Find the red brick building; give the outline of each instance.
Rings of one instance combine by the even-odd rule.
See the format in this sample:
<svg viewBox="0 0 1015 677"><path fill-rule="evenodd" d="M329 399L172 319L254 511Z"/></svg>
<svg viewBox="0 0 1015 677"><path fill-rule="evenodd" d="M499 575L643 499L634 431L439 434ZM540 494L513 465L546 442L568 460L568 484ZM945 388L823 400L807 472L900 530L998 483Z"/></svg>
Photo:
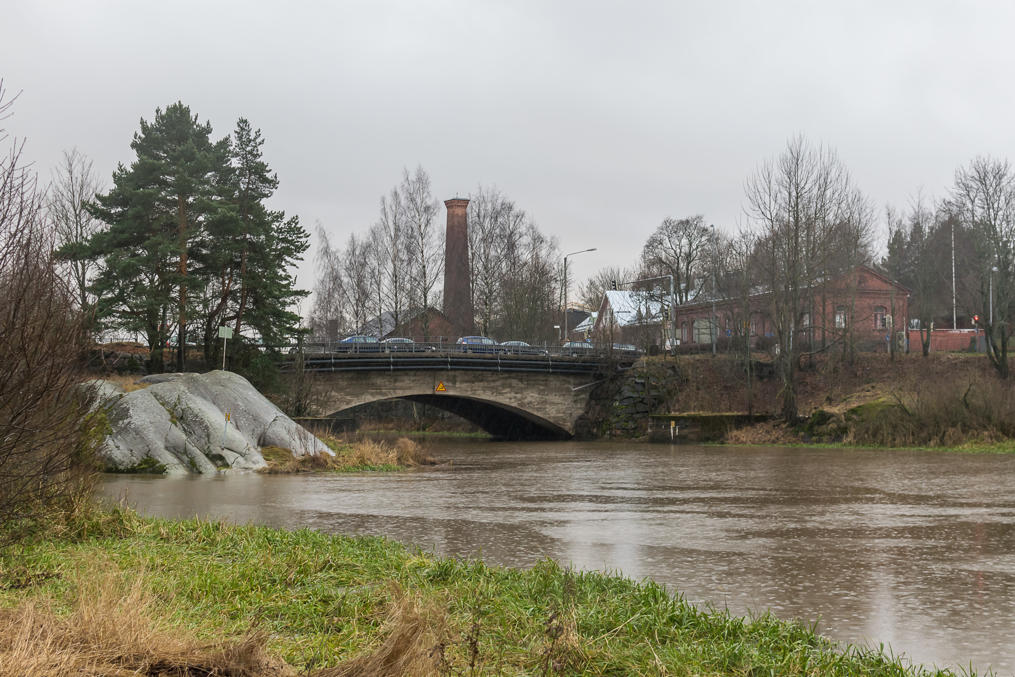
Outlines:
<svg viewBox="0 0 1015 677"><path fill-rule="evenodd" d="M848 334L858 349L887 350L887 339L894 333L904 350L910 290L872 268L861 265L848 274L815 286L811 298L797 320L797 329L818 344L824 345L839 340ZM682 345L711 343L713 330L718 339L741 335L743 328L748 327L753 345L762 337L775 337L776 332L771 313L772 295L766 291L749 296L749 319L741 301L716 298L713 321L713 299L700 299L677 307L677 336Z"/></svg>

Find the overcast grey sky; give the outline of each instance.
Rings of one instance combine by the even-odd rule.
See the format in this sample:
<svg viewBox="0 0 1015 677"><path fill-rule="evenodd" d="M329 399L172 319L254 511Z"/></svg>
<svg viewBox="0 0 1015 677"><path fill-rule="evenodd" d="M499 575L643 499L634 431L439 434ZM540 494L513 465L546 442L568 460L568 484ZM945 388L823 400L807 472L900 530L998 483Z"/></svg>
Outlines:
<svg viewBox="0 0 1015 677"><path fill-rule="evenodd" d="M563 252L598 246L572 262L579 278L607 265L629 265L663 217L702 214L719 228L733 229L742 211L744 179L797 133L836 149L858 185L881 208L888 202L902 207L920 186L931 198L943 195L957 167L978 154L1011 155L1015 133L1013 5L1000 2L482 2L189 2L29 0L7 3L0 29L0 73L11 93L22 90L7 130L28 140L27 154L46 178L63 150L75 147L90 156L107 184L116 163L133 159L128 145L141 117L151 120L156 109L181 99L224 136L243 115L265 134L265 155L282 182L273 205L299 216L310 230L318 220L340 242L376 221L379 197L399 181L402 168L421 165L431 174L436 198L467 194L480 184L497 186L558 241ZM313 286L312 262L301 267L300 284Z"/></svg>

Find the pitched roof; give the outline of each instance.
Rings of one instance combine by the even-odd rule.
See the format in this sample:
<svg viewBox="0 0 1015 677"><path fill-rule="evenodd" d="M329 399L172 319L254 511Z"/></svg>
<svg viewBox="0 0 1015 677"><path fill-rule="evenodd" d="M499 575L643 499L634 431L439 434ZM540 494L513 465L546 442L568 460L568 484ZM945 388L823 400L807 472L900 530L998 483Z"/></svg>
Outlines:
<svg viewBox="0 0 1015 677"><path fill-rule="evenodd" d="M622 327L643 324L656 324L662 321L663 303L652 293L644 291L609 290L605 292L601 309L608 304L615 322Z"/></svg>
<svg viewBox="0 0 1015 677"><path fill-rule="evenodd" d="M594 326L599 312L593 312L575 326L573 327L572 331L583 332L591 330Z"/></svg>

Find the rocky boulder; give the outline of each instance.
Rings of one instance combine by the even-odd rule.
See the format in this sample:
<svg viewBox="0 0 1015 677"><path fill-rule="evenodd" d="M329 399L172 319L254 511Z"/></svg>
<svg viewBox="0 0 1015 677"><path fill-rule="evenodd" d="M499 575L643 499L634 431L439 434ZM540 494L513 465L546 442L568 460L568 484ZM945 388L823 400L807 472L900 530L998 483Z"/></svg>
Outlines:
<svg viewBox="0 0 1015 677"><path fill-rule="evenodd" d="M334 453L318 439L288 417L241 376L224 370L203 374L160 374L140 379L147 387L127 393L122 388L106 381L91 381L86 384L108 420L110 430L100 452L109 469L120 471L163 472L172 474L211 473L227 468L256 470L266 465L260 449L269 446L286 447L296 456Z"/></svg>

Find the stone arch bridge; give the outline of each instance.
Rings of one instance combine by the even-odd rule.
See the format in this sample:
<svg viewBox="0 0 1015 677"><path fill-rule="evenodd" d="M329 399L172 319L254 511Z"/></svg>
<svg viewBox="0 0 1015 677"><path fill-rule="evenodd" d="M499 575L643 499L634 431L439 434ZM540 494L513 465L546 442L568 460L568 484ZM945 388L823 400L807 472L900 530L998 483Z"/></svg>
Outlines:
<svg viewBox="0 0 1015 677"><path fill-rule="evenodd" d="M575 433L576 422L585 413L593 387L611 373L630 365L613 360L550 358L504 358L500 356L364 356L363 355L307 357L304 368L314 373L313 386L315 397L324 414L333 415L362 404L391 399L402 399L431 405L458 415L497 437L512 439L567 439Z"/></svg>

